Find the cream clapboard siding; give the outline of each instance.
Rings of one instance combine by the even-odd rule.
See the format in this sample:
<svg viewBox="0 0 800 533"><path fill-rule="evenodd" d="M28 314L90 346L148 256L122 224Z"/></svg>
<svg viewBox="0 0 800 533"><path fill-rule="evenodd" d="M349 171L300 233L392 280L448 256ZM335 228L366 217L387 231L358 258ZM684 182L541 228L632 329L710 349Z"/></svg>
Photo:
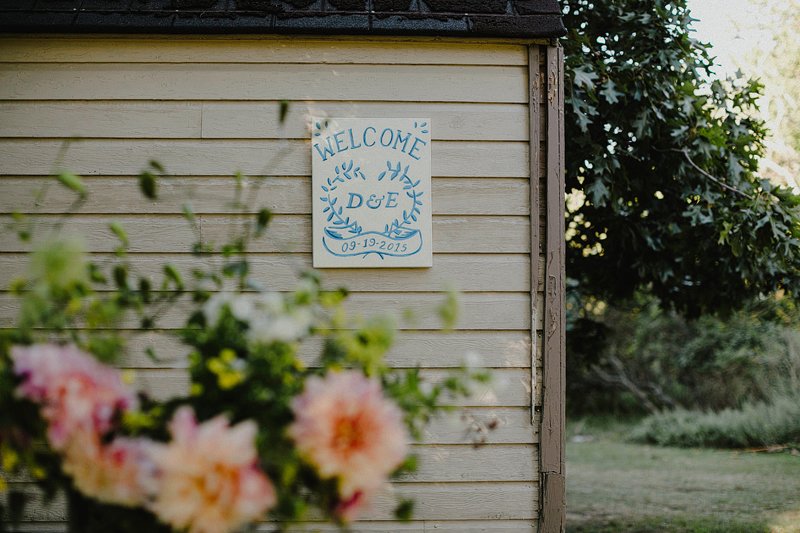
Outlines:
<svg viewBox="0 0 800 533"><path fill-rule="evenodd" d="M356 531L447 531L468 533L535 530L539 503L537 432L532 420L541 400L541 334L543 262L541 250L531 250L531 223L543 227L543 212L530 214L530 180L544 177L545 156L534 178L530 177L528 48L525 44L395 39L143 38L35 38L0 38L0 225L15 211L39 213L42 233L72 201L58 186L49 188L45 204L35 209L32 198L47 182L64 143L70 141L59 165L85 176L93 195L63 229L88 235L88 247L100 260L111 259L115 240L106 227L111 217L122 222L132 237L132 257L141 273L155 272L165 260L188 272L194 259L187 251L194 235L180 223L180 205L190 197L205 238L224 238L231 223L230 210L219 201L231 191L230 175L237 170L264 181L257 200L277 213L267 239L253 245L253 272L274 290L291 290L298 272L310 266L310 161L306 125L308 114L339 116L431 117L433 138L434 267L430 269L330 270L324 273L328 286L347 285L353 292L348 308L358 314L415 310L418 322L406 325L388 359L396 367L422 366L424 374L434 382L462 362L466 352L478 352L495 376L494 384L463 403L473 425L495 418L501 423L486 446L475 449L464 437L464 422L455 415L433 424L416 450L421 456L420 471L396 483L395 492L416 497L415 521L406 525L391 521L392 497L382 497ZM136 338L122 365L136 370L141 387L164 397L186 388L185 360L177 343L162 333ZM135 176L151 157L160 160L174 177L162 184L160 204L140 201ZM25 246L5 232L0 235L0 286L25 272ZM461 291L462 315L454 333L439 334L433 311L448 284ZM29 530L52 530L64 516L63 506L34 505L27 516ZM16 311L13 299L3 292L0 296L0 325L10 325ZM156 364L142 353L151 344L169 356ZM164 328L180 325L180 305L165 316ZM321 346L314 340L302 348L301 356L310 362ZM292 100L285 124L277 120L278 101ZM531 294L532 267L539 282L532 323Z"/></svg>

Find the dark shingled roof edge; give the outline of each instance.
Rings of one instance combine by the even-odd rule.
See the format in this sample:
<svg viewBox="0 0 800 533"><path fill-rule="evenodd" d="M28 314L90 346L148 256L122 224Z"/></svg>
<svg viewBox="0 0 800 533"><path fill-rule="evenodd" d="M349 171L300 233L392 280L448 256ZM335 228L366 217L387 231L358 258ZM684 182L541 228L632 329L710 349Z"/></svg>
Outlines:
<svg viewBox="0 0 800 533"><path fill-rule="evenodd" d="M557 0L0 0L0 33L97 33L256 34L377 35L524 38L551 38L566 34Z"/></svg>

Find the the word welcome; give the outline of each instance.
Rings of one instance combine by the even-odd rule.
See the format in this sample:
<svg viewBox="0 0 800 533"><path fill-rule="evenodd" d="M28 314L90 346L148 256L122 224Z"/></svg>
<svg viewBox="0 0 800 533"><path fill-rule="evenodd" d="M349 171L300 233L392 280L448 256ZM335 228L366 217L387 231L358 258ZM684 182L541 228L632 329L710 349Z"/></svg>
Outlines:
<svg viewBox="0 0 800 533"><path fill-rule="evenodd" d="M353 151L378 145L395 150L401 151L416 160L421 160L418 151L429 143L410 132L404 132L399 129L385 128L380 131L372 126L367 126L361 131L350 128L340 131L335 131L331 134L326 136L321 142L315 142L313 146L322 160L326 162L329 157L347 151Z"/></svg>

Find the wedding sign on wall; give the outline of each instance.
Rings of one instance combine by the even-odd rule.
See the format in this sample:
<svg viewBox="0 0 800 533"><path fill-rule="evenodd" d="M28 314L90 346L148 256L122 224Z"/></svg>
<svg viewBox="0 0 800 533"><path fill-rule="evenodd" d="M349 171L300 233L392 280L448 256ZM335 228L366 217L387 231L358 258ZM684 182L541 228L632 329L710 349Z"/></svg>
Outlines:
<svg viewBox="0 0 800 533"><path fill-rule="evenodd" d="M312 119L312 198L313 220L313 263L315 268L356 267L432 267L431 176L431 140L430 119L372 118Z"/></svg>

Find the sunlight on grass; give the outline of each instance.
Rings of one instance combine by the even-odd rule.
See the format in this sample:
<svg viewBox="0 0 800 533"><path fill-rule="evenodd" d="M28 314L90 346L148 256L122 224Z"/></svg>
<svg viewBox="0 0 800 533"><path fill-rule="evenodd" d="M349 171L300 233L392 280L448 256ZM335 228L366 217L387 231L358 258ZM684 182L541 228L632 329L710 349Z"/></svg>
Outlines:
<svg viewBox="0 0 800 533"><path fill-rule="evenodd" d="M796 510L784 512L776 516L774 520L770 524L770 533L796 533L800 532L800 508Z"/></svg>

